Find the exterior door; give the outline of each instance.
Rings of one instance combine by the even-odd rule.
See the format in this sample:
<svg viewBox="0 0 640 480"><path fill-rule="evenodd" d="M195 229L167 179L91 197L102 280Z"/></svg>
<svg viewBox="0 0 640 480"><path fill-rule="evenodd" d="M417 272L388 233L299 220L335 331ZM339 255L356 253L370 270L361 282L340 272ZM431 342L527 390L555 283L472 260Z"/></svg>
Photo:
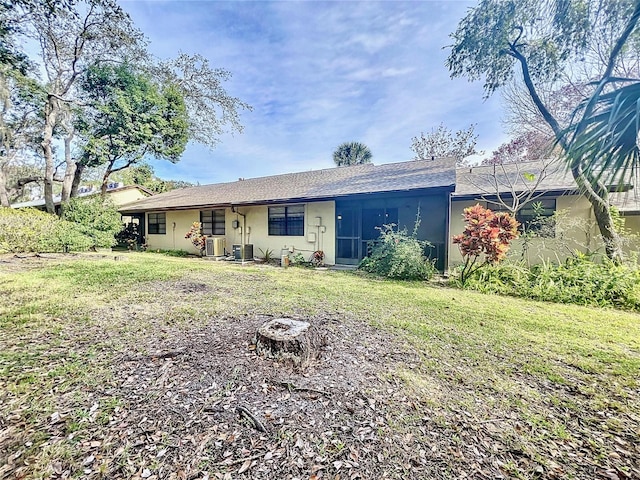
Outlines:
<svg viewBox="0 0 640 480"><path fill-rule="evenodd" d="M362 246L361 235L361 211L360 207L349 206L341 207L337 205L336 208L336 264L357 265L361 258L361 250Z"/></svg>

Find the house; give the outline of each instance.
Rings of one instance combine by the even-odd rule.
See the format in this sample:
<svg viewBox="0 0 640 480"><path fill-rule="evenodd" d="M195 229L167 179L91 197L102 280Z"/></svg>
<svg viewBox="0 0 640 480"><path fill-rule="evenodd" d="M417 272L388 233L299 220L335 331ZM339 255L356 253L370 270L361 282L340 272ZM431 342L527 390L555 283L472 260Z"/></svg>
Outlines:
<svg viewBox="0 0 640 480"><path fill-rule="evenodd" d="M553 217L553 223L546 222L547 227L532 237L522 236L512 244L510 256L532 263L538 263L544 260L563 261L576 252L604 252L591 204L580 192L571 174L564 164L558 162L539 161L498 165L487 165L459 168L456 172L456 186L451 198L451 221L450 230L454 235L464 230L463 209L478 203L495 211L508 211L516 202L526 203L516 214L516 219L531 232L540 229L541 219ZM640 233L640 198L630 184L622 187L610 188L610 203L619 210L625 229L636 234ZM448 242L448 255L447 264L451 267L462 262L463 258L449 236ZM627 253L638 250L637 240L628 241L624 246Z"/></svg>
<svg viewBox="0 0 640 480"><path fill-rule="evenodd" d="M132 185L126 186L121 183L108 183L107 194L108 198L112 201L115 206L120 206L143 199L154 194L150 190L138 185ZM23 202L15 203L10 206L13 208L25 208L30 207L42 210L45 210L45 202L44 198ZM90 187L80 187L77 196L79 198L96 195L100 193L100 188ZM57 211L60 207L61 199L61 195L56 195L53 199Z"/></svg>
<svg viewBox="0 0 640 480"><path fill-rule="evenodd" d="M506 210L499 201L527 200L528 204L517 212L517 219L525 225L532 225L534 219L550 217L556 212L564 212L556 223L535 238L522 238L514 243L512 254L534 263L543 259L562 260L577 250L591 252L600 249L597 227L590 204L579 192L570 174L562 165L541 162L457 168L453 159L417 160L381 165L368 164L278 175L179 189L124 205L118 210L135 223L150 249L183 249L197 254L197 250L184 235L194 222L201 222L204 235L224 239L227 253L235 246L249 245L244 258L260 255L270 249L275 257L294 252L309 258L314 251L323 250L327 264L357 264L366 254L371 241L377 239L381 225L393 223L412 232L418 212L421 220L417 237L434 245L427 253L443 271L463 261L457 246L452 244L452 236L464 230L463 208L480 203L495 210ZM628 229L640 233L640 201L632 190L612 194L612 201L619 208ZM628 249L637 250L637 245L627 245Z"/></svg>
<svg viewBox="0 0 640 480"><path fill-rule="evenodd" d="M442 270L445 266L449 233L449 202L455 187L455 160L446 158L426 161L412 161L380 165L366 164L239 180L234 182L185 188L153 196L121 207L120 212L138 222L150 249L182 249L196 253L196 249L185 236L193 222L201 221L204 234L225 239L227 252L235 245L252 245L253 252L246 257L270 250L277 256L293 252L309 258L314 251L323 250L327 264L356 264L366 255L369 242L379 237L377 227L392 223L412 231L419 211L421 219L418 231L418 238L429 240L434 246L429 253Z"/></svg>

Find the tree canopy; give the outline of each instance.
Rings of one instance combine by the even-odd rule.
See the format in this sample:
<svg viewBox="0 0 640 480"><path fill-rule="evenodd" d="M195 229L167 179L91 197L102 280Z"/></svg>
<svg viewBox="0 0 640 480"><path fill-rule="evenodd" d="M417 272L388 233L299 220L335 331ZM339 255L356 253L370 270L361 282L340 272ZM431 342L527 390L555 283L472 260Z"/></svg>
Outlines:
<svg viewBox="0 0 640 480"><path fill-rule="evenodd" d="M357 165L371 163L372 154L369 148L361 142L345 142L338 146L333 155L333 160L337 166L342 166Z"/></svg>
<svg viewBox="0 0 640 480"><path fill-rule="evenodd" d="M144 74L137 72L128 64L115 65L95 65L88 69L80 84L87 106L79 117L75 127L84 139L81 161L84 166L106 165L102 188L105 190L110 175L142 160L148 155L174 162L178 161L187 144L187 116L185 103L179 91L171 84L160 87L148 80Z"/></svg>
<svg viewBox="0 0 640 480"><path fill-rule="evenodd" d="M158 177L155 172L152 166L144 162L132 166L116 174L119 181L123 181L127 184L135 184L146 188L155 193L161 193L180 188L184 188L194 186L192 183L180 180L165 180Z"/></svg>
<svg viewBox="0 0 640 480"><path fill-rule="evenodd" d="M252 107L225 92L224 83L231 78L231 72L210 66L207 59L199 55L181 54L173 59L158 61L149 54L145 37L116 0L0 0L0 104L15 93L17 83L6 81L6 69L21 73L40 85L42 96L34 97L40 133L28 144L33 156L40 155L44 164L38 176L43 184L46 209L54 212L53 195L55 185L60 184L63 204L74 196L88 165L105 164L105 180L112 171L147 155L177 161L187 141L199 142L213 149L224 132L241 132L240 111ZM129 83L123 75L119 80L121 88L116 96L115 68L124 65L132 70ZM102 87L87 79L92 75L96 81L96 69L112 67L111 78L104 77ZM36 54L26 54L21 47L28 40L39 48ZM155 116L156 123L141 113L145 100L156 106L148 111L148 116ZM8 185L0 171L0 201L7 202L1 186ZM133 117L126 119L126 108L133 108ZM13 127L3 120L9 117L5 115L0 121L0 126ZM13 192L18 191L10 185L3 190ZM164 110L164 116L156 114L158 110ZM106 140L120 138L119 143Z"/></svg>
<svg viewBox="0 0 640 480"><path fill-rule="evenodd" d="M455 158L457 163L462 163L464 159L472 155L480 153L476 150L476 146L478 137L474 132L475 126L471 124L468 128L455 132L455 135L452 130L446 127L441 123L437 128L433 128L430 132L426 134L422 131L419 137L413 137L411 148L415 154L414 160L424 160L447 157Z"/></svg>

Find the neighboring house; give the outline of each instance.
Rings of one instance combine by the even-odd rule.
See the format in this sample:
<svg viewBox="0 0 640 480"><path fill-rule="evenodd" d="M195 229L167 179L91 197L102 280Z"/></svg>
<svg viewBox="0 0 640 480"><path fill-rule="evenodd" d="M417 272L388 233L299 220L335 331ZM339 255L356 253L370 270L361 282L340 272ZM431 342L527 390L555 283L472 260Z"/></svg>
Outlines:
<svg viewBox="0 0 640 480"><path fill-rule="evenodd" d="M153 195L151 191L142 186L136 185L125 186L120 183L110 183L106 192L108 197L117 207L146 198ZM45 210L45 200L43 198L26 202L15 203L10 206L13 208L25 208L30 207ZM80 187L77 197L80 198L100 194L100 188ZM60 195L56 195L53 200L57 211L60 207L61 199Z"/></svg>
<svg viewBox="0 0 640 480"><path fill-rule="evenodd" d="M449 204L455 183L455 162L452 158L422 161L412 161L374 166L370 164L334 168L249 179L241 179L235 182L185 188L157 195L122 207L119 212L139 223L149 249L181 249L196 253L196 249L185 236L193 222L202 222L203 232L208 236L225 238L227 252L231 251L233 245L253 245L253 256L260 256L260 251L272 250L277 257L288 252L300 253L308 259L314 251L323 250L326 264L356 264L366 255L368 243L380 236L377 227L392 223L412 231L419 210L421 219L417 237L430 241L435 247L428 252L442 270L445 266L449 233Z"/></svg>
<svg viewBox="0 0 640 480"><path fill-rule="evenodd" d="M478 203L495 211L508 210L500 204L500 199L510 206L514 196L530 200L516 214L517 221L535 231L540 225L539 219L552 216L558 211L557 220L531 239L522 237L513 243L510 255L536 264L543 260L562 261L576 252L603 252L603 247L591 205L579 191L570 173L563 164L543 162L528 162L524 163L458 168L456 174L456 187L451 199L451 220L450 231L454 234L464 231L463 209ZM640 233L640 197L628 184L621 192L611 194L610 201L621 213L626 229L636 234ZM450 235L448 249L448 265L452 267L462 262L462 257ZM637 250L638 244L633 243L625 245L626 251Z"/></svg>

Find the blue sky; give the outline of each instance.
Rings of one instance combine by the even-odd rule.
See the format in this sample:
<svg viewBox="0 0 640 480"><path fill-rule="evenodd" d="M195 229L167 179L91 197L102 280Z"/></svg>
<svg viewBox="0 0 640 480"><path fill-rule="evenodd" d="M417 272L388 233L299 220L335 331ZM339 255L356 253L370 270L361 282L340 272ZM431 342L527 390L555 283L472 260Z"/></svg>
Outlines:
<svg viewBox="0 0 640 480"><path fill-rule="evenodd" d="M212 66L228 69L234 76L224 85L227 91L253 106L253 111L242 112L241 121L245 128L242 134L224 135L220 144L213 150L190 144L179 164L151 161L159 177L207 184L273 174L333 167L332 152L344 141L361 141L371 148L375 165L412 159L411 138L438 126L441 122L455 131L474 123L479 137L479 148L489 153L507 138L501 126L502 114L499 95L484 101L481 83L470 83L463 79L451 80L445 64L449 36L472 2L460 1L308 2L132 1L120 3L149 39L151 52L163 59L173 57L180 52L201 54L210 60Z"/></svg>

